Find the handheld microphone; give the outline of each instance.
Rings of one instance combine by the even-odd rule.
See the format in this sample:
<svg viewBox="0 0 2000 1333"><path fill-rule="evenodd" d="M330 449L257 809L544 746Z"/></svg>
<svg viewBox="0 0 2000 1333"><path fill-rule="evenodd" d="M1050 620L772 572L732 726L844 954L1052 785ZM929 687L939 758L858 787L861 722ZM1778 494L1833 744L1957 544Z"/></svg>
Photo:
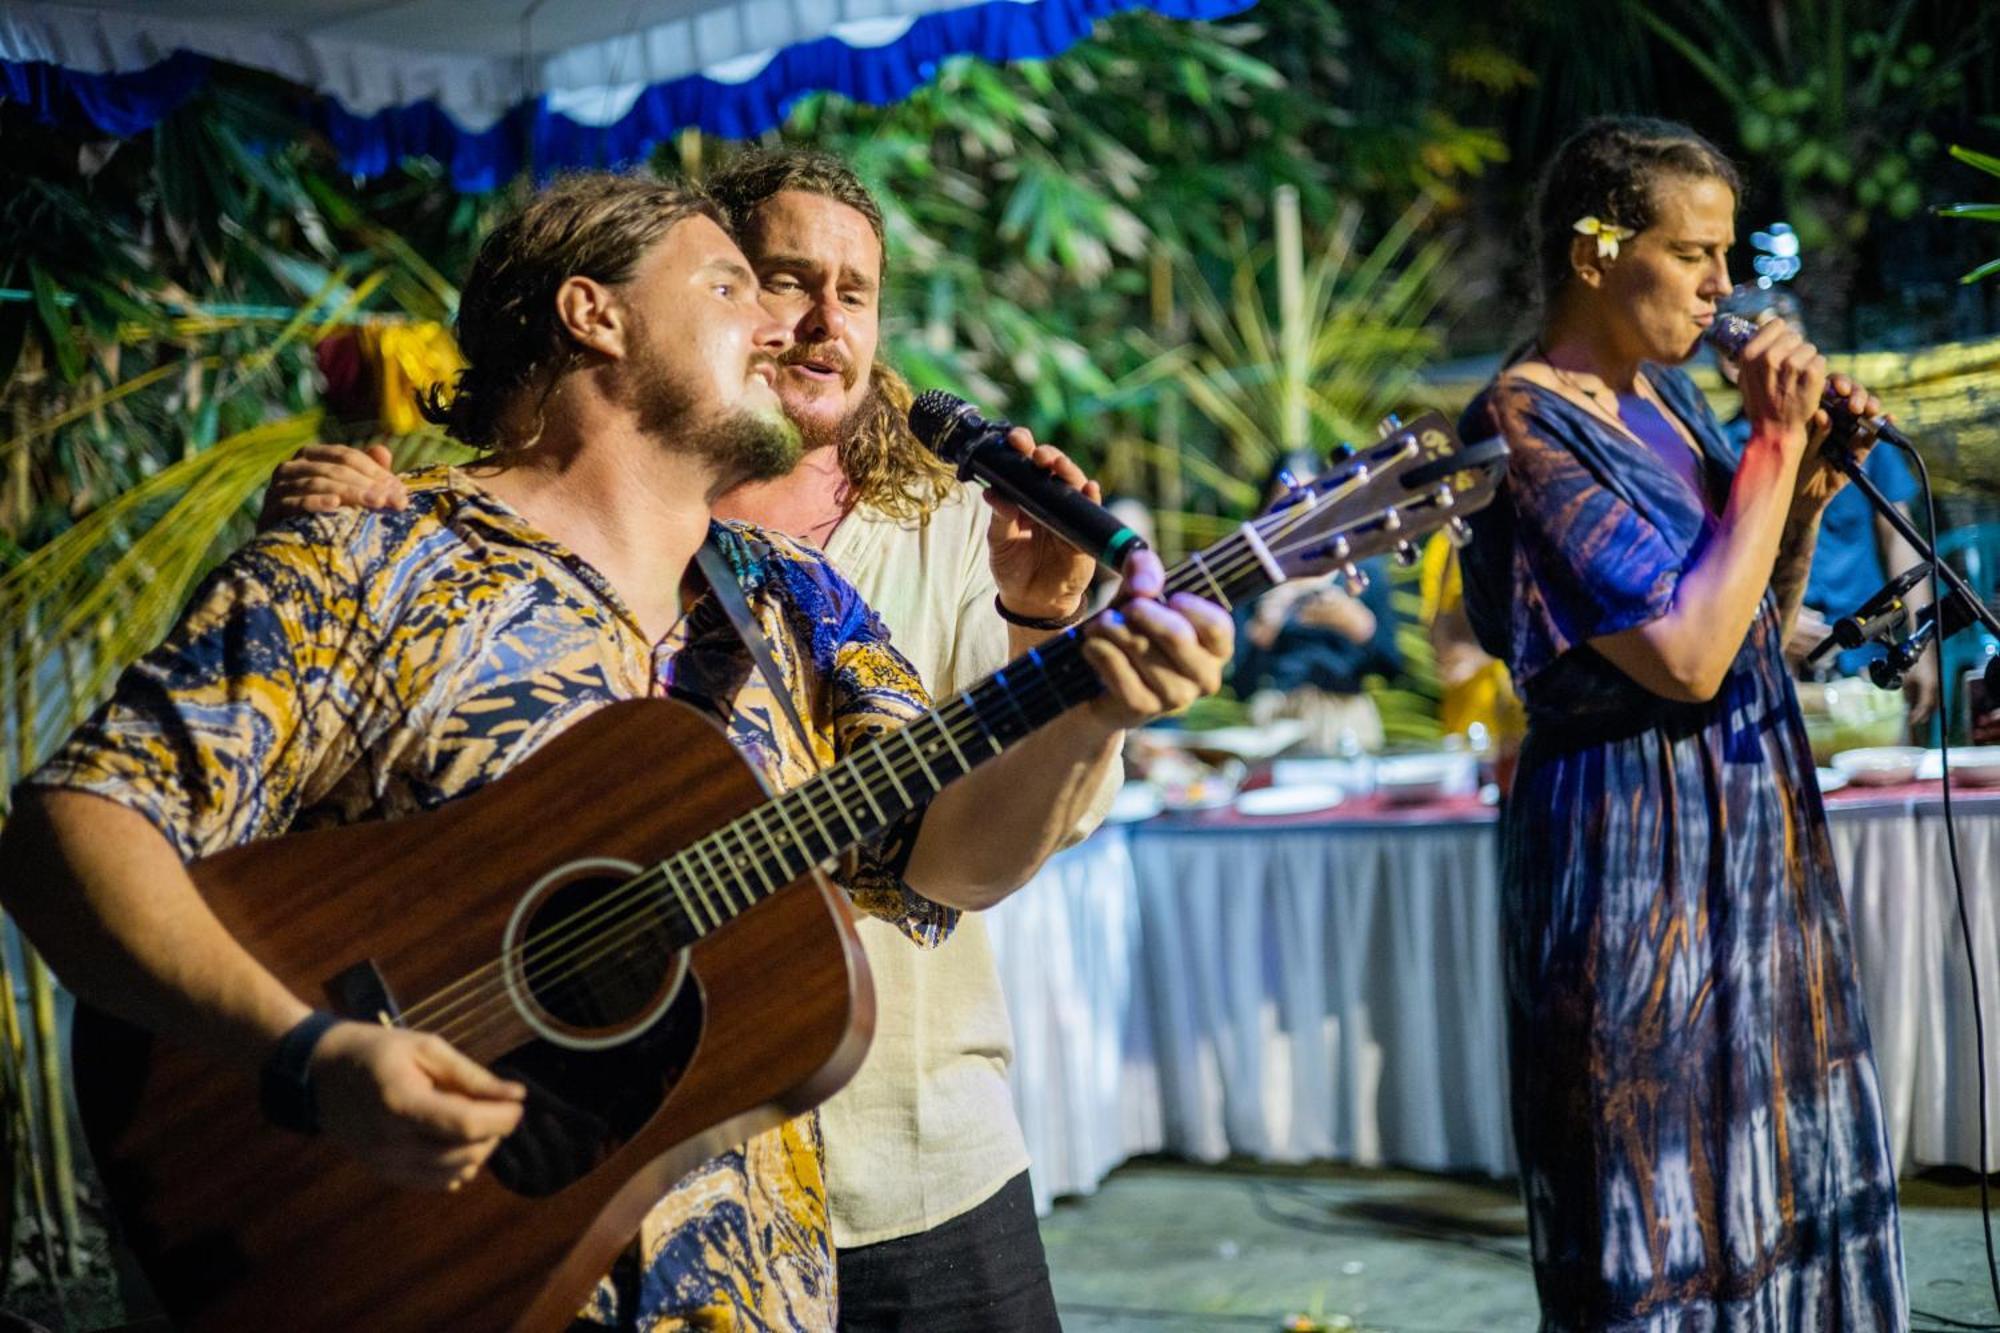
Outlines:
<svg viewBox="0 0 2000 1333"><path fill-rule="evenodd" d="M1844 452L1853 433L1858 431L1914 453L1913 443L1883 415L1859 420L1829 382L1823 392L1821 404L1836 427L1823 449ZM1738 315L1722 312L1702 336L1711 346L1733 358L1738 357L1761 326Z"/></svg>
<svg viewBox="0 0 2000 1333"><path fill-rule="evenodd" d="M938 389L918 394L909 411L909 423L916 436L943 460L956 465L960 480L978 480L1021 509L1042 526L1113 571L1119 572L1127 555L1146 546L1142 538L1105 509L1010 447L1004 436L1012 429L1010 423L986 421L968 402Z"/></svg>

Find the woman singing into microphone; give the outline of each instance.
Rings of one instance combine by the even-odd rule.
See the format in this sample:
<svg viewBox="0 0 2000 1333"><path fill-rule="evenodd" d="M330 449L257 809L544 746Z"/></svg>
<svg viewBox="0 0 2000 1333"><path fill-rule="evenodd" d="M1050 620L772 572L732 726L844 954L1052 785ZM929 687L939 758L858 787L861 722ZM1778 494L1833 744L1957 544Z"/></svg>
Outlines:
<svg viewBox="0 0 2000 1333"><path fill-rule="evenodd" d="M1805 582L1817 520L1841 476L1818 458L1826 368L1814 348L1779 322L1765 326L1745 350L1741 386L1753 433L1738 454L1682 371L1725 292L1740 178L1724 155L1690 129L1652 119L1594 121L1560 148L1545 173L1536 210L1545 308L1539 336L1466 411L1465 439L1503 434L1513 453L1501 500L1477 517L1465 561L1466 605L1484 647L1511 666L1530 724L1501 831L1514 1122L1545 1330L1889 1330L1907 1326L1895 1176L1815 771L1780 646ZM1836 378L1863 416L1880 407Z"/></svg>

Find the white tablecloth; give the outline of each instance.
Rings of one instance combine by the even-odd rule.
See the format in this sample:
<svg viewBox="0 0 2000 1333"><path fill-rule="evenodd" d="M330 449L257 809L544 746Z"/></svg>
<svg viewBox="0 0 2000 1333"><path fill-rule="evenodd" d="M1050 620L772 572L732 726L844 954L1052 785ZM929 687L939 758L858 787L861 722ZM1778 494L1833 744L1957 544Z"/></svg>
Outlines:
<svg viewBox="0 0 2000 1333"><path fill-rule="evenodd" d="M1204 1161L1235 1153L1278 1162L1328 1158L1373 1165L1511 1173L1496 864L1491 823L1460 821L1429 825L1352 824L1198 829L1161 823L1106 830L1060 856L990 918L1016 1034L1015 1094L1033 1160L1038 1199L1089 1190L1125 1156L1161 1149ZM1895 1150L1902 1165L1978 1162L1972 1011L1937 799L1835 808L1831 822ZM1990 1025L2000 1028L2000 804L1997 797L1958 801L1960 844ZM1989 1044L1990 1085L2000 1097L1999 1040Z"/></svg>

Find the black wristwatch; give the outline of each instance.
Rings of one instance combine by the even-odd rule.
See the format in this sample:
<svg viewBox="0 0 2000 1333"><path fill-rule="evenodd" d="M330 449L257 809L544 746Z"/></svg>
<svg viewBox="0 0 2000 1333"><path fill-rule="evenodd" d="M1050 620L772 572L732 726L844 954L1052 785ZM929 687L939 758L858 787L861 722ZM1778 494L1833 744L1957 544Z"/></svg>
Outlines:
<svg viewBox="0 0 2000 1333"><path fill-rule="evenodd" d="M342 1019L329 1011L315 1010L297 1023L281 1039L262 1067L259 1086L260 1106L265 1119L274 1126L304 1134L316 1134L320 1128L317 1100L311 1074L311 1056L324 1033Z"/></svg>

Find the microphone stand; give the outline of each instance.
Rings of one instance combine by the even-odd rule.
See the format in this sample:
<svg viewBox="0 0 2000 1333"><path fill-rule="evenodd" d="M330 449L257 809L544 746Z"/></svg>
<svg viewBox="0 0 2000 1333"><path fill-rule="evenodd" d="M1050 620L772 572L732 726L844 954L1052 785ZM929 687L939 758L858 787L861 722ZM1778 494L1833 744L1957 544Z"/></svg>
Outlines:
<svg viewBox="0 0 2000 1333"><path fill-rule="evenodd" d="M1926 608L1918 631L1890 650L1892 659L1901 665L1897 677L1914 665L1933 634L1941 644L1943 639L1975 622L1984 626L1996 639L2000 639L2000 616L1984 604L1954 567L1939 559L1933 545L1895 504L1870 480L1851 448L1828 445L1823 450L1824 456L1842 471L1876 511L1917 552L1920 560L1929 562L1949 590L1942 605ZM1985 685L1988 701L2000 700L2000 653L1987 660ZM1910 447L1898 436L1894 447Z"/></svg>

